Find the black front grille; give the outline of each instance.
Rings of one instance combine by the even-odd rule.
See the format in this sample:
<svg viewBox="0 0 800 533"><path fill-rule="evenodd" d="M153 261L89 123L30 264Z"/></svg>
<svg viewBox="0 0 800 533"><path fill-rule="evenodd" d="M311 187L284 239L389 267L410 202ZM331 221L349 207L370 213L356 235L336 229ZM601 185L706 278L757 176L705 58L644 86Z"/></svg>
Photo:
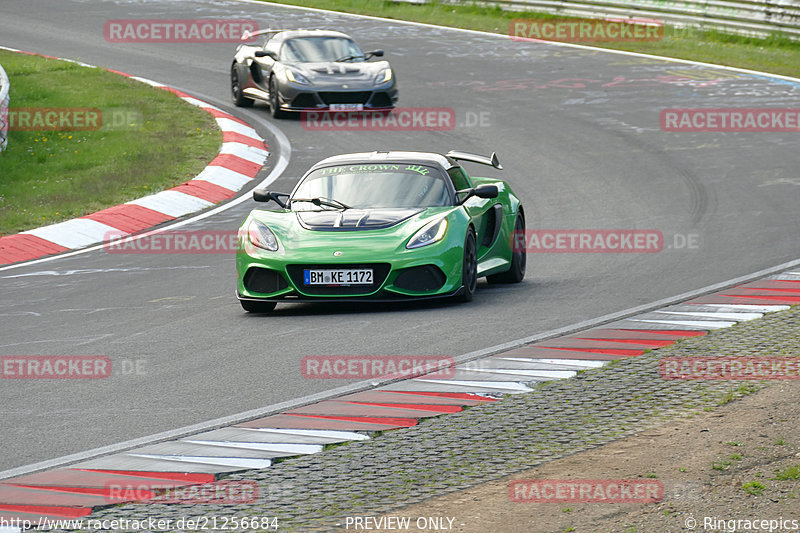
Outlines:
<svg viewBox="0 0 800 533"><path fill-rule="evenodd" d="M291 104L292 107L299 108L314 108L317 106L317 102L313 94L309 93L303 93L295 97Z"/></svg>
<svg viewBox="0 0 800 533"><path fill-rule="evenodd" d="M303 293L310 295L362 295L371 293L377 290L382 286L388 275L391 268L389 264L383 263L371 263L369 264L322 264L288 265L287 270L292 281ZM373 283L369 285L304 285L304 269L364 269L373 268Z"/></svg>
<svg viewBox="0 0 800 533"><path fill-rule="evenodd" d="M390 107L393 105L390 96L385 92L379 92L374 94L370 103L371 107Z"/></svg>
<svg viewBox="0 0 800 533"><path fill-rule="evenodd" d="M406 290L418 292L425 292L434 291L440 289L446 281L446 276L439 268L433 265L426 265L403 270L397 277L394 282L394 286Z"/></svg>
<svg viewBox="0 0 800 533"><path fill-rule="evenodd" d="M289 286L287 281L281 273L267 268L254 267L247 270L243 280L244 285L248 292L267 294L277 292L286 288Z"/></svg>
<svg viewBox="0 0 800 533"><path fill-rule="evenodd" d="M366 104L372 93L369 91L360 91L358 92L322 92L318 93L323 102L328 105L333 104Z"/></svg>

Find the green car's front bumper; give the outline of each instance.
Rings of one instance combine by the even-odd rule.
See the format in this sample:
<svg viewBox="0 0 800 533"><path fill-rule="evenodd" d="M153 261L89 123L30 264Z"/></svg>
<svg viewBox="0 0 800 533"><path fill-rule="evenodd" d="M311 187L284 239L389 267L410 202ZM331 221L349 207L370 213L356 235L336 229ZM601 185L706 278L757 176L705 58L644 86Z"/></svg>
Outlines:
<svg viewBox="0 0 800 533"><path fill-rule="evenodd" d="M399 301L446 297L458 294L462 287L463 244L468 221L459 210L450 210L449 214L439 213L385 229L358 231L316 231L293 225L276 223L277 213L264 211L255 216L275 233L280 246L277 251L269 251L255 246L248 240L246 229L251 219L246 220L240 232L237 254L238 296L240 300L267 301ZM318 269L366 269L373 270L373 283L369 285L311 285L304 282L304 271ZM448 217L448 230L440 241L414 249L405 247L409 239L421 224L443 214Z"/></svg>

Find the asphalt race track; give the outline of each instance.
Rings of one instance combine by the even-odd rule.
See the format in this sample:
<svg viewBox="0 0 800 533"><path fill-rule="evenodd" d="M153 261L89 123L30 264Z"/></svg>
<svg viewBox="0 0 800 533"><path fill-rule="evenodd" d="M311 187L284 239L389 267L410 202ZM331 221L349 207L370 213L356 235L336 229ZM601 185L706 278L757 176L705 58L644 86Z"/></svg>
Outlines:
<svg viewBox="0 0 800 533"><path fill-rule="evenodd" d="M261 175L266 176L279 155L290 158L288 167L270 188L287 191L313 162L337 153L391 149L497 151L505 169L501 174L524 201L529 228L655 229L664 233L664 251L646 254L531 254L525 283L512 287L482 286L471 304L329 306L301 304L279 305L274 315L249 316L235 300L234 257L224 254L109 254L103 250L0 270L0 355L104 355L111 358L118 373L106 380L3 380L0 384L3 425L1 471L293 399L343 385L340 381L303 379L299 362L305 355L457 355L660 299L795 259L800 249L800 182L797 177L796 133L664 133L659 126L660 109L680 107L797 107L800 84L702 66L548 44L514 42L502 37L235 1L116 0L5 0L0 6L0 45L80 60L169 84L245 119L268 141L273 155ZM265 105L242 111L230 104L228 74L235 44L108 43L102 29L108 19L129 19L251 18L262 27L323 27L348 31L365 50L384 48L399 80L401 107L453 108L459 124L450 131L321 132L305 130L299 120L272 121ZM183 229L234 231L255 203L246 202ZM283 131L291 146L277 141L271 124ZM693 234L695 248L680 247Z"/></svg>

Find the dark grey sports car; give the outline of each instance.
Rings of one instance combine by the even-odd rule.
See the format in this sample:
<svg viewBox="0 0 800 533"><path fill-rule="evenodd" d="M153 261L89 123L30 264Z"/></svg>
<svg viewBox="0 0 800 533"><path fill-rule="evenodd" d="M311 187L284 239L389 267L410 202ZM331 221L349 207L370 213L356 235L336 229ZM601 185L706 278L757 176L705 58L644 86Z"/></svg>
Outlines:
<svg viewBox="0 0 800 533"><path fill-rule="evenodd" d="M263 30L244 34L241 40L249 42L260 37L263 41L256 44L242 44L238 46L231 68L231 85L233 100L237 106L252 106L256 99L269 103L273 117L280 118L290 111L354 111L391 110L399 99L395 77L388 61L367 61L373 57L383 57L383 50L363 52L349 36L341 32L321 30Z"/></svg>

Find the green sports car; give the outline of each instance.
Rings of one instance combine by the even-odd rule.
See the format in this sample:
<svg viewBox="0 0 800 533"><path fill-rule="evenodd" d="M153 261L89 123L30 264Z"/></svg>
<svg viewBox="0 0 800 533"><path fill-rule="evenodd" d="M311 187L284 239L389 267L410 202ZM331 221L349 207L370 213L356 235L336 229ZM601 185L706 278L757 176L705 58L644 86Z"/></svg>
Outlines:
<svg viewBox="0 0 800 533"><path fill-rule="evenodd" d="M470 177L458 162L467 161L502 169L496 155L487 156L455 151L444 154L399 151L346 154L330 157L314 165L300 180L291 194L254 190L255 201L277 203L276 210L253 210L239 229L237 250L238 298L246 312L269 312L279 302L342 301L402 301L448 297L465 302L472 299L480 276L492 283L516 283L524 278L526 262L524 246L515 246L516 239L524 239L525 221L522 205L507 183L496 178Z"/></svg>

